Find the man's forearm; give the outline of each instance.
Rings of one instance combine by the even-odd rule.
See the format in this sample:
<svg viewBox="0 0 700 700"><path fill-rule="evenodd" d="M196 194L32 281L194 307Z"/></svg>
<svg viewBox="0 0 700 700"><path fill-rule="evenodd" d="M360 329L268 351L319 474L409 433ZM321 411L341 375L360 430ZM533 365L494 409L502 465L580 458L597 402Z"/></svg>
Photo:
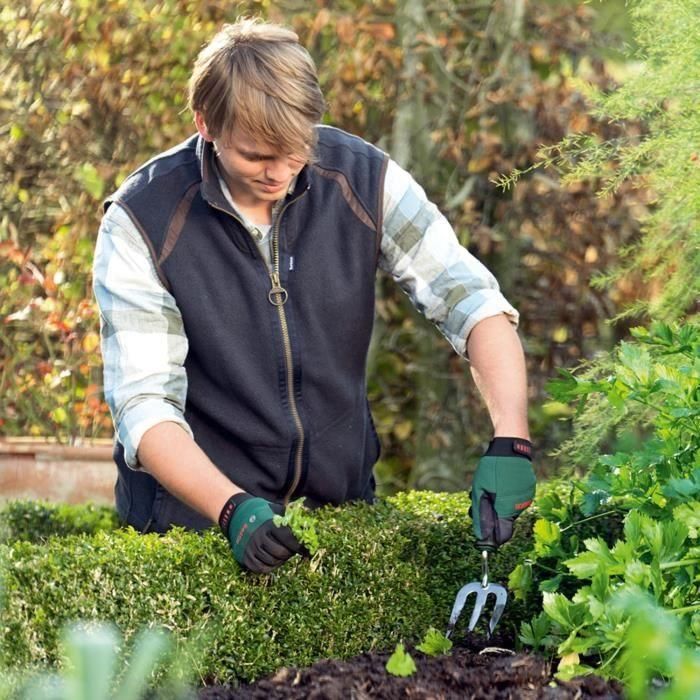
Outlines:
<svg viewBox="0 0 700 700"><path fill-rule="evenodd" d="M505 315L501 315L483 319L474 327L469 336L467 346L474 380L487 406L494 428L494 435L529 439L529 433L527 417L527 385L525 361L522 346L514 328Z"/></svg>
<svg viewBox="0 0 700 700"><path fill-rule="evenodd" d="M222 509L229 497L242 490L232 482L213 464L202 450L178 424L171 422L162 422L149 429L142 437L138 450L138 457L145 470L155 478L164 488L187 505L216 523Z"/></svg>

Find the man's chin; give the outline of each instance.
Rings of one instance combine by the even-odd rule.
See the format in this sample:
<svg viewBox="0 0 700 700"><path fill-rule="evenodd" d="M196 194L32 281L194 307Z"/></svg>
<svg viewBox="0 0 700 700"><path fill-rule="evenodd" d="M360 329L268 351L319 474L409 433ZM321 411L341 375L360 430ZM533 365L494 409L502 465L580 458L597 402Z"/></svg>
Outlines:
<svg viewBox="0 0 700 700"><path fill-rule="evenodd" d="M270 201L275 201L283 199L287 195L287 191L288 190L284 189L277 193L264 193L264 198Z"/></svg>

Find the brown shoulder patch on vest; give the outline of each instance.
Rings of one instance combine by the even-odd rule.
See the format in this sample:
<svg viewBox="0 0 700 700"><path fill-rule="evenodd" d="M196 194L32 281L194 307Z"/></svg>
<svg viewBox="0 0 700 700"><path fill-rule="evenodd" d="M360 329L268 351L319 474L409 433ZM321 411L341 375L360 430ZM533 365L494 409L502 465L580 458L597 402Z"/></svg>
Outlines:
<svg viewBox="0 0 700 700"><path fill-rule="evenodd" d="M182 231L188 213L193 199L200 186L200 182L195 182L186 191L183 197L177 207L169 223L163 245L157 262L159 266L166 260L174 248Z"/></svg>
<svg viewBox="0 0 700 700"><path fill-rule="evenodd" d="M327 178L334 180L339 186L343 196L353 212L361 222L371 229L375 230L375 224L371 217L361 202L354 193L346 176L341 172L334 170L324 168L317 164L313 164L313 168L321 175Z"/></svg>

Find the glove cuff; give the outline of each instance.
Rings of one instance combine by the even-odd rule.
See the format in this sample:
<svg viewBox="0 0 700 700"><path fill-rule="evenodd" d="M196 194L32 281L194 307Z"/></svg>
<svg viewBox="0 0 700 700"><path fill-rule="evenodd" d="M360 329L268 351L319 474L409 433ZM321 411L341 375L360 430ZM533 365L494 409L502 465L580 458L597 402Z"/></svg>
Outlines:
<svg viewBox="0 0 700 700"><path fill-rule="evenodd" d="M492 439L484 456L513 457L513 456L522 457L532 461L532 443L528 440L520 438L506 437L496 437Z"/></svg>
<svg viewBox="0 0 700 700"><path fill-rule="evenodd" d="M227 539L229 535L229 526L236 508L242 503L254 496L245 492L239 492L230 497L225 504L222 509L219 516L218 522L222 532Z"/></svg>

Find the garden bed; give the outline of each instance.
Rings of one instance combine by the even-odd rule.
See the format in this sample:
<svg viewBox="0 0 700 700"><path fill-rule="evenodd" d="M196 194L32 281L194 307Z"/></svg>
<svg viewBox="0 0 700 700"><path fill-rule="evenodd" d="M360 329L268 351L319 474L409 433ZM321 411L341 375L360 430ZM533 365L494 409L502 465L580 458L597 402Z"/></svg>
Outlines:
<svg viewBox="0 0 700 700"><path fill-rule="evenodd" d="M36 667L59 668L63 662L58 638L62 629L77 620L93 624L107 619L123 634L125 645L134 647L138 631L153 626L167 630L185 666L196 670L201 698L432 698L621 698L622 687L592 675L565 682L552 678L559 667L536 655L509 652L521 642L536 649L557 647L572 624L580 625L586 608L560 593L546 593L542 604L525 584L528 567L521 565L532 546L531 531L546 536L550 532L531 520L544 507L560 511L563 503L554 485L540 499L540 507L520 518L513 540L499 550L490 572L494 581L507 581L512 594L491 645L502 651L485 650L484 629L465 639L466 618L455 629L457 646L449 654L431 658L410 647L432 628L444 631L457 588L477 577L481 561L473 545L466 494L404 493L375 503L315 510L320 547L311 559L297 558L267 577L244 573L231 557L228 544L216 529L199 534L176 529L164 536L144 535L119 527L113 508L32 503L10 503L0 511L0 586L4 594L0 610L0 667L18 672ZM683 691L693 686L697 665L693 652L684 650L679 622L645 598L633 598L634 622L623 638L616 632L616 644L633 639L637 665L632 669L643 689L648 677L662 677L657 660L647 664L649 643L664 653L680 648L674 658L684 680L676 697L695 697ZM585 518L575 530L588 549L572 561L588 560L596 546L612 553L599 531L618 541L620 531L613 519ZM409 677L397 677L387 672L388 651L400 640L407 644L417 668ZM582 666L577 653L559 654L568 677L596 669L586 665L590 643L580 636ZM639 537L648 523L637 513L625 520L625 535L632 536L640 556L648 544ZM625 609L613 607L608 608L624 623Z"/></svg>
<svg viewBox="0 0 700 700"><path fill-rule="evenodd" d="M409 677L392 676L385 669L389 653L364 653L346 661L324 660L302 669L287 667L255 683L239 687L215 686L200 689L198 700L339 700L348 698L363 699L462 700L466 698L524 700L539 698L556 699L612 699L624 697L621 684L592 675L561 681L553 679L551 665L545 658L531 654L515 654L497 646L484 646L483 640L474 639L464 646L454 648L449 655L431 657L410 649L418 670Z"/></svg>

